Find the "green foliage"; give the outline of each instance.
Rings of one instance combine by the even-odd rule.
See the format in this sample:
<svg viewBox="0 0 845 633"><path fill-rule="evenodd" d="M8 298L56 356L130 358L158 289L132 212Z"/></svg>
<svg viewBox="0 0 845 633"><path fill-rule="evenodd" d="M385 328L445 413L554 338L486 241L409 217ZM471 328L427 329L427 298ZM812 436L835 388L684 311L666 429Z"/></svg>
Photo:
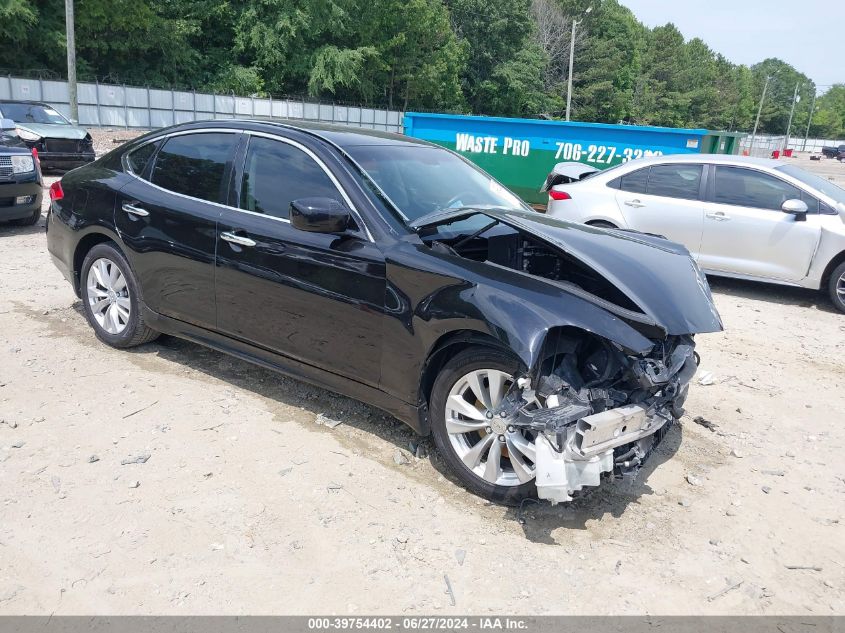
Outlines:
<svg viewBox="0 0 845 633"><path fill-rule="evenodd" d="M836 84L817 100L815 111L810 130L811 136L824 138L845 139L845 84Z"/></svg>
<svg viewBox="0 0 845 633"><path fill-rule="evenodd" d="M572 21L577 20L571 113L576 120L744 130L751 131L766 78L771 77L760 119L760 133L785 134L797 83L799 87L791 134L802 135L806 129L816 88L810 79L779 59L767 59L751 67L731 63L698 38L687 41L673 24L647 29L619 0L76 0L76 34L79 77L134 84L250 94L307 94L313 97L403 109L445 110L519 117L562 117L565 109ZM48 70L53 75L65 74L64 0L0 0L0 47L4 71ZM845 137L845 85L838 85L817 99L810 133L817 136Z"/></svg>
<svg viewBox="0 0 845 633"><path fill-rule="evenodd" d="M35 9L28 0L0 0L0 41L17 42L24 42L28 29L32 27L37 21L37 14Z"/></svg>

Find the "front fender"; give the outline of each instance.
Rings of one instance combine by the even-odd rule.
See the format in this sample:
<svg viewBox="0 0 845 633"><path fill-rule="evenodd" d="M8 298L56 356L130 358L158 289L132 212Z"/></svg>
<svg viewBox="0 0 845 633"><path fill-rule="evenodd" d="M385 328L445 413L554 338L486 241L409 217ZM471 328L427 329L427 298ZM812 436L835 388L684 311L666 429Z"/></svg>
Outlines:
<svg viewBox="0 0 845 633"><path fill-rule="evenodd" d="M625 321L587 300L573 295L543 279L522 275L515 271L446 254L434 253L425 246L405 243L387 253L388 298L384 329L381 389L409 403L418 403L420 380L427 358L440 340L448 334L461 331L477 332L493 339L517 355L528 368L535 366L548 330L559 327L573 327L612 341L633 353L641 353L652 349L653 343Z"/></svg>

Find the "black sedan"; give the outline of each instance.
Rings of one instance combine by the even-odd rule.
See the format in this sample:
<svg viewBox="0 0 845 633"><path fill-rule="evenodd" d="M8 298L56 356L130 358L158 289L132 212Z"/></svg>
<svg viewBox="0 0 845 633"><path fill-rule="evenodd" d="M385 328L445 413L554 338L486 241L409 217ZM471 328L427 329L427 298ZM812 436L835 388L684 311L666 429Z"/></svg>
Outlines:
<svg viewBox="0 0 845 633"><path fill-rule="evenodd" d="M634 473L682 410L696 368L693 335L723 328L705 279L683 246L642 234L568 224L537 214L489 176L450 151L400 136L350 129L245 121L190 123L150 133L69 174L52 186L47 237L51 257L81 298L85 314L99 340L122 349L154 340L160 332L182 337L367 402L396 416L422 434L432 434L438 449L459 480L478 495L512 504L532 494L558 503L605 475Z"/></svg>
<svg viewBox="0 0 845 633"><path fill-rule="evenodd" d="M28 148L17 136L15 122L0 118L0 222L9 222L19 225L34 225L40 218L43 193L42 181L37 154Z"/></svg>

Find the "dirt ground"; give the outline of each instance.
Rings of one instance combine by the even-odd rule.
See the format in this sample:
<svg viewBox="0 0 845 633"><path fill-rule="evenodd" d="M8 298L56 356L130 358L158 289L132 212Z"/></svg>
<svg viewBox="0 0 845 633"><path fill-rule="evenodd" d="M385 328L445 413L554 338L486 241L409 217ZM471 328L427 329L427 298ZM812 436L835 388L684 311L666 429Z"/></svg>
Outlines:
<svg viewBox="0 0 845 633"><path fill-rule="evenodd" d="M125 353L99 344L82 316L80 304L47 255L42 219L39 227L0 229L0 614L304 614L308 613L721 614L845 614L845 389L845 318L816 292L734 281L711 280L726 332L698 337L703 371L712 372L713 385L694 384L686 415L634 483L612 482L565 506L527 505L523 514L481 501L458 487L435 456L416 458L410 449L418 439L398 422L372 408L171 337Z"/></svg>

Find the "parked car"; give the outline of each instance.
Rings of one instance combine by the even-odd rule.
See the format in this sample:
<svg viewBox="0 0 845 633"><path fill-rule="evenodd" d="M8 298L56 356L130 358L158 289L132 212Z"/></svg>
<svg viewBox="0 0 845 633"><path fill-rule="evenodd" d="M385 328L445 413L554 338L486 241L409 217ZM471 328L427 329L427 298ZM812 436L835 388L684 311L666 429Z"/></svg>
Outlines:
<svg viewBox="0 0 845 633"><path fill-rule="evenodd" d="M248 121L195 122L149 133L52 184L46 237L53 260L82 299L85 315L99 340L122 349L154 340L160 332L182 337L364 401L393 414L424 436L430 432L445 460L465 487L496 502L515 503L530 494L562 502L585 485L598 485L602 474L633 472L681 412L696 365L693 334L722 330L706 281L684 247L659 238L597 230L541 216L470 162L445 149L396 135L361 130Z"/></svg>
<svg viewBox="0 0 845 633"><path fill-rule="evenodd" d="M845 161L845 144L842 144L838 146L826 146L822 148L822 154L828 158L837 159L841 161Z"/></svg>
<svg viewBox="0 0 845 633"><path fill-rule="evenodd" d="M37 150L43 169L69 169L89 163L95 159L92 138L87 131L69 120L48 104L39 102L0 100L0 116L15 121L18 135L29 147Z"/></svg>
<svg viewBox="0 0 845 633"><path fill-rule="evenodd" d="M687 247L706 274L826 290L837 308L845 312L845 191L830 181L792 165L769 160L734 156L694 154L641 158L602 172L593 171L576 182L551 186L547 211L549 216L606 228L630 229L662 235Z"/></svg>
<svg viewBox="0 0 845 633"><path fill-rule="evenodd" d="M37 154L27 147L17 136L15 122L8 119L0 118L0 222L10 222L20 225L33 225L40 219L43 192L42 181Z"/></svg>

